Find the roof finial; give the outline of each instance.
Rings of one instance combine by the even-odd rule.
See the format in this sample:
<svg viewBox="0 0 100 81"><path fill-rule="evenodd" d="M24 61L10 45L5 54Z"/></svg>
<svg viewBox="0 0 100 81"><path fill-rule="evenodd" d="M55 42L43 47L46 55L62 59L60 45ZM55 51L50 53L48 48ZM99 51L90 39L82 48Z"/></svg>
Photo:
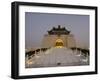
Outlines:
<svg viewBox="0 0 100 81"><path fill-rule="evenodd" d="M60 27L62 26L58 25L58 29L62 28Z"/></svg>

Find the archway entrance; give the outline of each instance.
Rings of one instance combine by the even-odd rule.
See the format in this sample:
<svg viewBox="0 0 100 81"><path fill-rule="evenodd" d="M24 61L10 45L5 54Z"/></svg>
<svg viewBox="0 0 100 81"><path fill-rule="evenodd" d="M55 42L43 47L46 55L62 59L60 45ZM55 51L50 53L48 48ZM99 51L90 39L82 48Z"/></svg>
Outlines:
<svg viewBox="0 0 100 81"><path fill-rule="evenodd" d="M55 47L60 48L62 48L64 45L62 40L61 39L57 39L55 45Z"/></svg>

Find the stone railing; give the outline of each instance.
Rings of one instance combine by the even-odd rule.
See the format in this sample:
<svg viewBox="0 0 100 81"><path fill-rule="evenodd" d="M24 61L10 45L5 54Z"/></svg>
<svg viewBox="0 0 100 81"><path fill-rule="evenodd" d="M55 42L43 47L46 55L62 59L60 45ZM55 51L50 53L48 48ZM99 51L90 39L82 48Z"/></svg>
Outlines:
<svg viewBox="0 0 100 81"><path fill-rule="evenodd" d="M35 50L32 50L28 52L25 53L25 57L28 57L30 60L32 56L33 58L34 56L40 54L42 52L44 52L48 49L50 48L39 48Z"/></svg>

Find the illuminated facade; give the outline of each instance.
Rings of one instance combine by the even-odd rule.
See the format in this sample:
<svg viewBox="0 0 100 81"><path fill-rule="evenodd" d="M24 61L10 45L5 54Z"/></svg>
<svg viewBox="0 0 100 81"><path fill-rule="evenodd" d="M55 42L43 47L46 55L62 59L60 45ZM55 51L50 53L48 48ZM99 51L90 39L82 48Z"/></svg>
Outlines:
<svg viewBox="0 0 100 81"><path fill-rule="evenodd" d="M42 47L46 48L55 47L62 48L60 47L65 47L69 48L76 47L76 43L74 37L74 35L70 34L70 30L69 32L65 27L61 27L59 24L57 28L53 27L49 32L48 30L48 34L45 34L43 39L42 42Z"/></svg>

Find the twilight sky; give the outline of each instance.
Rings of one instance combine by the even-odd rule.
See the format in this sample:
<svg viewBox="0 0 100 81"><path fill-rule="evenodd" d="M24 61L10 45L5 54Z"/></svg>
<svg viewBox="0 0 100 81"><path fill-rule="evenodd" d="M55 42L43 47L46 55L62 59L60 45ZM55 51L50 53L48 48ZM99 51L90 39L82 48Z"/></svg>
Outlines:
<svg viewBox="0 0 100 81"><path fill-rule="evenodd" d="M58 27L58 25L60 25L71 31L72 34L74 34L75 38L78 43L77 42L77 46L80 46L84 48L88 48L89 46L89 16L87 15L81 15L65 14L58 14L44 13L40 13L26 12L25 15L25 48L28 49L36 47L40 47L44 34L47 34L47 31L51 29L53 28L51 27Z"/></svg>

